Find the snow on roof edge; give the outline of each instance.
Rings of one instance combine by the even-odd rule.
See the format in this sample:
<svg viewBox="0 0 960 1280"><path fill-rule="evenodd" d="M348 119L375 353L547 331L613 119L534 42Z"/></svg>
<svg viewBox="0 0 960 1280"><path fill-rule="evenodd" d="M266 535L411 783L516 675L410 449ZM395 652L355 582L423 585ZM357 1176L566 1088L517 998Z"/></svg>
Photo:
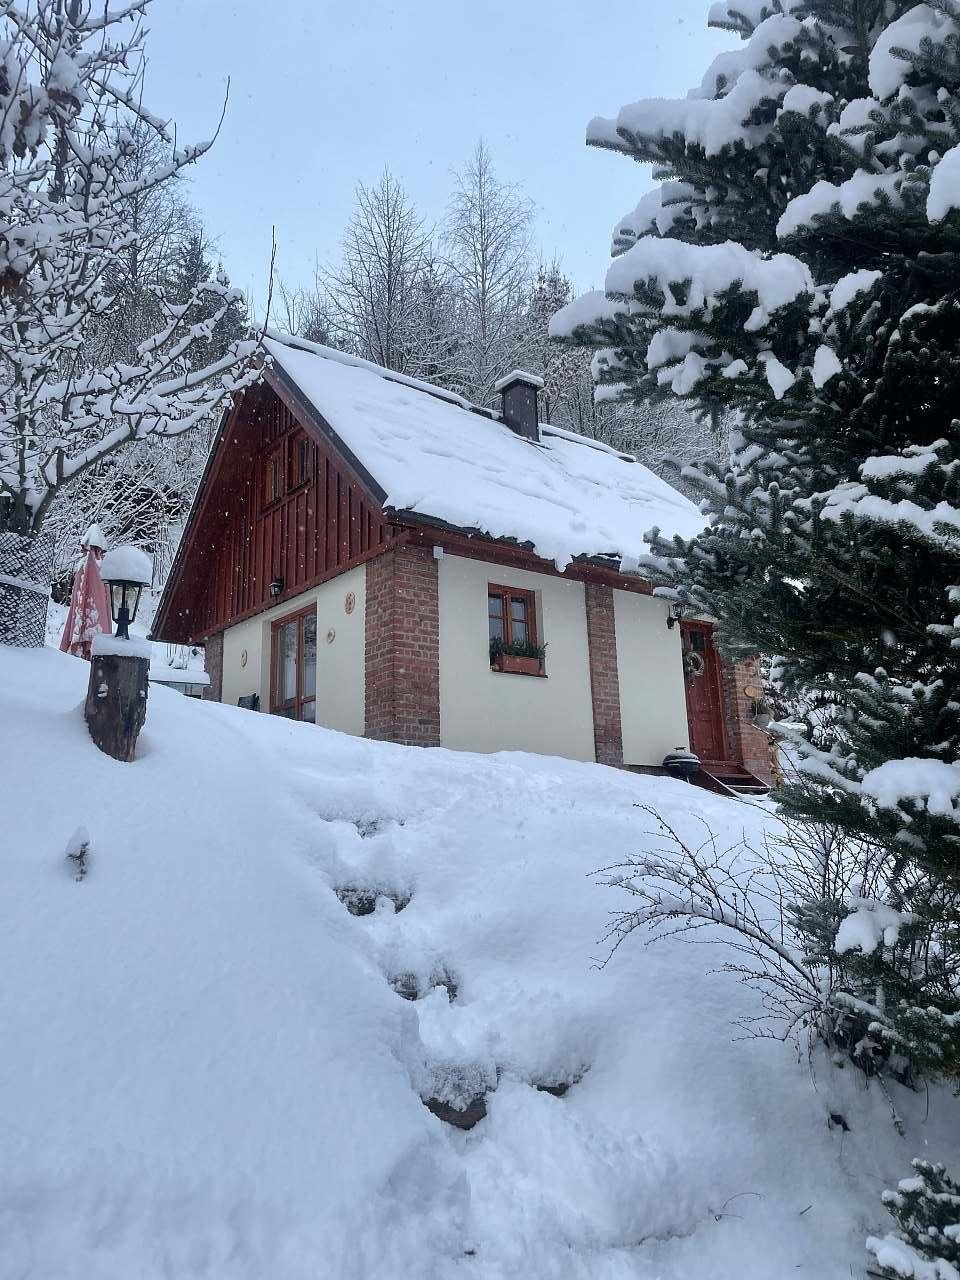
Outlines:
<svg viewBox="0 0 960 1280"><path fill-rule="evenodd" d="M449 402L469 411L500 420L494 411L475 404L466 398L441 386L394 371L360 357L356 357L332 348L290 335L267 329L264 334L265 339L293 349L322 357L343 365L357 368L374 374L386 381L392 381Z"/></svg>
<svg viewBox="0 0 960 1280"><path fill-rule="evenodd" d="M628 463L640 465L636 456L627 452L618 450L602 441L576 433L548 422L540 422L541 432L608 454Z"/></svg>

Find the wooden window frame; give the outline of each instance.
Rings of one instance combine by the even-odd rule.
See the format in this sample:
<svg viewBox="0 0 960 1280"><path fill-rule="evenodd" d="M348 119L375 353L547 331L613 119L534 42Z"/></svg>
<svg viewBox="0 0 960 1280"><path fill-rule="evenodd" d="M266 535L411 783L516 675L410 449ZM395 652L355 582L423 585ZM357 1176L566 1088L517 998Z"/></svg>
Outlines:
<svg viewBox="0 0 960 1280"><path fill-rule="evenodd" d="M282 501L286 494L286 459L285 440L273 443L261 456L259 469L260 481L261 511L267 511ZM271 497L268 496L268 480L272 479L274 466L278 480L277 492Z"/></svg>
<svg viewBox="0 0 960 1280"><path fill-rule="evenodd" d="M260 479L261 511L266 511L287 500L312 483L316 470L316 455L314 443L308 433L301 428L296 428L272 444L260 455L259 468ZM278 480L278 490L272 497L268 496L268 482L272 477L271 469L275 466ZM305 450L305 469L302 475L300 469L301 447Z"/></svg>
<svg viewBox="0 0 960 1280"><path fill-rule="evenodd" d="M537 593L533 590L489 582L487 591L488 642L489 638L489 601L491 596L499 596L503 603L504 645L513 643L513 621L510 605L511 599L523 599L526 604L527 639L533 646L541 645L538 611ZM492 670L505 674L521 674L545 677L541 659L504 654L497 665L491 666Z"/></svg>
<svg viewBox="0 0 960 1280"><path fill-rule="evenodd" d="M315 451L312 439L303 429L297 429L286 437L287 445L287 497L310 485L315 473ZM301 476L299 467L301 446L305 447L305 470Z"/></svg>
<svg viewBox="0 0 960 1280"><path fill-rule="evenodd" d="M318 627L317 646L317 661L319 666L319 622L316 601L312 606L308 606L274 620L271 624L270 642L271 650L270 659L271 667L270 690L270 714L277 714L292 707L296 714L294 718L297 723L302 722L302 709L304 701L317 702L317 691L310 698L304 699L303 661L304 649L304 620L311 616L317 619ZM277 642L279 633L282 628L295 622L298 626L297 635L297 668L296 693L293 700L287 700L281 705L278 701L280 650Z"/></svg>

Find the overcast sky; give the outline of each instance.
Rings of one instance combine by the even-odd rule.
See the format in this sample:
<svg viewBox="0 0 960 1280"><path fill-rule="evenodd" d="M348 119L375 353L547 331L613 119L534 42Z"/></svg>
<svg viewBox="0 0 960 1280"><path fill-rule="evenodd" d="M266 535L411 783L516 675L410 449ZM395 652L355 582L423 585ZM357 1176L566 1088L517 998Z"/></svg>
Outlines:
<svg viewBox="0 0 960 1280"><path fill-rule="evenodd" d="M182 142L207 137L216 125L228 76L231 88L226 120L214 150L193 173L192 198L203 212L234 283L260 296L267 276L272 226L277 230L280 274L291 284L310 279L314 259L335 259L357 180L372 182L387 164L430 223L441 218L451 186L451 170L462 165L482 134L502 178L523 184L537 207L537 240L546 258L556 253L580 289L602 283L610 229L649 186L649 169L583 145L586 121L643 96L681 96L700 79L710 58L732 38L706 29L707 0L646 0L620 7L581 0L325 0L155 0L148 15L152 31L146 100L156 113L175 118Z"/></svg>

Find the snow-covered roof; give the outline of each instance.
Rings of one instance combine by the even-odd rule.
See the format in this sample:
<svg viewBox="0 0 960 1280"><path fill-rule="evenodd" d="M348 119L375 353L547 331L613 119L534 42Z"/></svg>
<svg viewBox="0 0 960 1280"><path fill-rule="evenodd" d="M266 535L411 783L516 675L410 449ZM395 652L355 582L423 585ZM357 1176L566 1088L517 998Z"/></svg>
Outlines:
<svg viewBox="0 0 960 1280"><path fill-rule="evenodd" d="M196 668L181 668L166 664L152 663L150 673L150 682L171 685L188 685L209 686L210 682L209 674L205 670Z"/></svg>
<svg viewBox="0 0 960 1280"><path fill-rule="evenodd" d="M385 508L528 545L542 558L554 561L561 570L576 557L611 556L631 564L644 550L644 535L656 526L666 535L694 536L705 524L700 512L689 500L639 462L596 441L542 423L540 443L518 436L493 413L477 410L462 397L324 347L272 334L265 342L267 353L381 488Z"/></svg>

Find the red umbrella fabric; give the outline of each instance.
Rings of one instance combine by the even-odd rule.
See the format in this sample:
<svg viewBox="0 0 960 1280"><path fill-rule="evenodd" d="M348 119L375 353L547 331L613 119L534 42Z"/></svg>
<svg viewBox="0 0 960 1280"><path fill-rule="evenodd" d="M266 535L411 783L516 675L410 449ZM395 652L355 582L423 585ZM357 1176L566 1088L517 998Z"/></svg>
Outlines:
<svg viewBox="0 0 960 1280"><path fill-rule="evenodd" d="M109 598L100 571L97 547L91 545L76 572L72 592L70 605L60 644L62 651L90 660L92 639L99 633L112 634L112 628Z"/></svg>

